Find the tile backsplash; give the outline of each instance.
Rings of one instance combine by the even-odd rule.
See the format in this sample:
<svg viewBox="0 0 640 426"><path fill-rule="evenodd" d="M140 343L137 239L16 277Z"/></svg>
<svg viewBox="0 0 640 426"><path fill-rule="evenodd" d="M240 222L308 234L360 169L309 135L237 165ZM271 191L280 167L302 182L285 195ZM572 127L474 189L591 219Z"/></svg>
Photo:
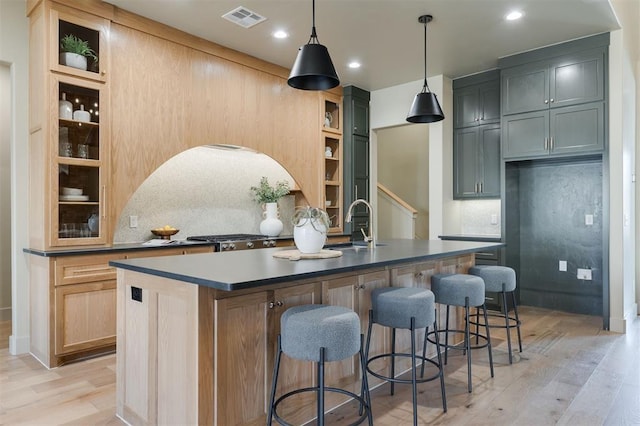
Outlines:
<svg viewBox="0 0 640 426"><path fill-rule="evenodd" d="M271 184L284 180L288 182L292 188L296 186L292 177L279 163L267 155L246 149L213 148L201 146L180 153L163 164L146 179L129 200L117 222L114 237L114 243L142 242L154 238L150 229L171 225L181 231L172 238L179 240L192 235L205 235L243 233L259 234L259 224L262 219L262 207L254 201L250 188L258 185L262 176L266 176ZM289 195L279 200L279 214L284 226L281 235L291 235L293 231L291 220L295 206L294 195ZM129 227L131 215L137 218L137 228Z"/></svg>
<svg viewBox="0 0 640 426"><path fill-rule="evenodd" d="M461 202L461 214L462 234L473 235L501 235L501 200L467 200Z"/></svg>

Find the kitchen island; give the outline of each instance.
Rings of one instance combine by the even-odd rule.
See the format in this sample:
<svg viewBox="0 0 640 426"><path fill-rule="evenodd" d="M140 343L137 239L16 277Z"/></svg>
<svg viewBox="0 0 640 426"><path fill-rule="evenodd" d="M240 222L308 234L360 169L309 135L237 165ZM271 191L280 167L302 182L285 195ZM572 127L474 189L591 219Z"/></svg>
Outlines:
<svg viewBox="0 0 640 426"><path fill-rule="evenodd" d="M373 250L358 246L337 247L343 254L338 258L291 261L272 257L281 248L115 261L109 263L117 268L117 415L131 424L265 424L280 317L287 308L300 304L323 303L349 307L359 314L363 331L367 329L371 290L389 285L430 288L430 276L439 272L464 273L473 265L475 252L498 247L503 244L452 241L384 240ZM315 383L315 369L312 363L295 361L285 357L282 368L285 373L279 383L277 394ZM358 389L358 361L354 358L326 365L326 384ZM283 406L283 416L293 415L294 423L299 424L314 417L313 401L300 398L290 407ZM380 329L372 339L371 354L387 352L390 346L390 332ZM409 337L399 331L396 346L401 351L410 345ZM326 408L334 407L344 401L341 395L327 401ZM409 366L400 366L396 371L400 372Z"/></svg>

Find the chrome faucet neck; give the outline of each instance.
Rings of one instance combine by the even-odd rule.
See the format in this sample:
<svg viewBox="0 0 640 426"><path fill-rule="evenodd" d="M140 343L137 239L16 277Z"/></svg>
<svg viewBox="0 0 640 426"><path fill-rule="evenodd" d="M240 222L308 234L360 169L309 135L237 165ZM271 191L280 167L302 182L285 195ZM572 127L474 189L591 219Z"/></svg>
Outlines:
<svg viewBox="0 0 640 426"><path fill-rule="evenodd" d="M352 222L352 215L354 207L358 204L362 204L366 205L368 209L369 229L369 234L367 237L365 234L365 240L368 244L368 248L372 249L376 246L374 229L373 214L373 209L370 203L363 199L357 199L351 203L347 210L347 213L345 219L346 224Z"/></svg>

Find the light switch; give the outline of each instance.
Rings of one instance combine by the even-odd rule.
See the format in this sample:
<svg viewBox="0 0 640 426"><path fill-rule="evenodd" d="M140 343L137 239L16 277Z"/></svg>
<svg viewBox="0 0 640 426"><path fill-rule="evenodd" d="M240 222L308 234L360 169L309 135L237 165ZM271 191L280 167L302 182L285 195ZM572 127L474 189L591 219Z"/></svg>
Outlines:
<svg viewBox="0 0 640 426"><path fill-rule="evenodd" d="M138 226L138 216L132 216L129 216L129 227L132 228L137 228Z"/></svg>
<svg viewBox="0 0 640 426"><path fill-rule="evenodd" d="M563 260L560 260L559 263L559 271L567 271L567 261Z"/></svg>
<svg viewBox="0 0 640 426"><path fill-rule="evenodd" d="M585 217L585 225L593 225L593 215L591 214L586 214Z"/></svg>

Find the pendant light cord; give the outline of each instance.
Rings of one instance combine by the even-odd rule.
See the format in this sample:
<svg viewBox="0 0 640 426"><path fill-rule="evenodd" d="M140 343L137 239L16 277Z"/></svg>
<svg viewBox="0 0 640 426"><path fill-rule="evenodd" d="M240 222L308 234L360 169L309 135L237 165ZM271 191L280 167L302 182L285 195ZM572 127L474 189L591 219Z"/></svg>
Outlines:
<svg viewBox="0 0 640 426"><path fill-rule="evenodd" d="M315 21L315 0L312 0L312 30L310 38L307 44L311 44L313 40L314 42L315 40L315 44L319 44L319 43L316 32Z"/></svg>
<svg viewBox="0 0 640 426"><path fill-rule="evenodd" d="M422 93L425 93L430 91L428 87L427 80L427 22L425 22L424 25L424 81Z"/></svg>

